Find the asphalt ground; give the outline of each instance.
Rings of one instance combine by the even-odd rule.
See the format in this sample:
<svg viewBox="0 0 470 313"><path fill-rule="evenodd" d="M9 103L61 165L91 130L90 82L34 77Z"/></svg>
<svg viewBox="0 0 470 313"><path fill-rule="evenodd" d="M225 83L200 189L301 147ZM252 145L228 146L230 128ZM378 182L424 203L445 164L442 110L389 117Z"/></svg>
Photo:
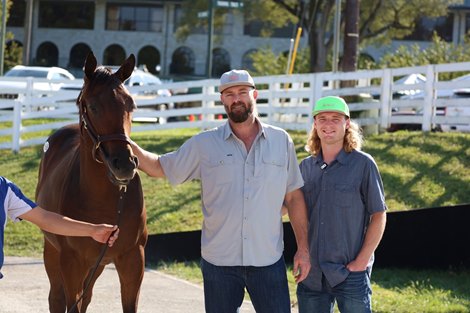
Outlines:
<svg viewBox="0 0 470 313"><path fill-rule="evenodd" d="M0 313L23 313L27 312L42 313L48 313L48 299L49 284L42 259L15 257L6 256L2 271L4 278L0 280ZM202 286L153 270L147 269L145 273L140 293L138 311L140 313L204 313L204 299ZM93 290L93 297L86 313L122 312L120 297L120 287L116 270L112 265L108 265L98 279ZM251 302L245 300L239 312L245 313L255 312Z"/></svg>

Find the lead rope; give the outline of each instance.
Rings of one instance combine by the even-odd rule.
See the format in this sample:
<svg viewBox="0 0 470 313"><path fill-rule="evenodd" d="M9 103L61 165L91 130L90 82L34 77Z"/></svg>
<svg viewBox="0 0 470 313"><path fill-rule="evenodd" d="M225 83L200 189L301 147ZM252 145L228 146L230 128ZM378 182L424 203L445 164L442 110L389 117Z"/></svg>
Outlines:
<svg viewBox="0 0 470 313"><path fill-rule="evenodd" d="M72 307L69 312L73 313L77 310L77 306L79 302L83 299L83 297L86 293L95 274L99 265L101 262L106 252L108 247L108 243L106 242L103 246L101 250L100 254L90 275L87 282L86 283L82 293L78 300L76 301ZM118 205L118 209L117 213L118 213L117 223L118 229L120 225L121 215L123 208L123 197L127 190L127 186L125 185L120 185L119 188L120 188L120 192ZM116 232L114 231L111 235L110 238Z"/></svg>

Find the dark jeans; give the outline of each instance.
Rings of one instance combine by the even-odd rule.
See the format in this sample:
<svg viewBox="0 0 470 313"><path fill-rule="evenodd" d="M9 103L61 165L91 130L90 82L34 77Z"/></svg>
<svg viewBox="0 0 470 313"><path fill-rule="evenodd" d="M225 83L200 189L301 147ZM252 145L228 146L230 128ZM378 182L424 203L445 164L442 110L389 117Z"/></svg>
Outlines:
<svg viewBox="0 0 470 313"><path fill-rule="evenodd" d="M371 295L370 278L367 271L360 272L351 272L345 281L334 287L330 286L324 276L322 278L322 291L315 291L310 289L301 283L297 286L297 294L299 309L299 313L310 313L317 312L322 313L333 312L334 304L336 299L338 304L338 308L341 313L371 313Z"/></svg>
<svg viewBox="0 0 470 313"><path fill-rule="evenodd" d="M252 303L257 313L290 313L290 302L285 263L283 257L272 265L263 267L247 266L215 266L201 258L201 266L204 283L204 296L206 313L233 313L238 312L244 298L245 286L250 296Z"/></svg>

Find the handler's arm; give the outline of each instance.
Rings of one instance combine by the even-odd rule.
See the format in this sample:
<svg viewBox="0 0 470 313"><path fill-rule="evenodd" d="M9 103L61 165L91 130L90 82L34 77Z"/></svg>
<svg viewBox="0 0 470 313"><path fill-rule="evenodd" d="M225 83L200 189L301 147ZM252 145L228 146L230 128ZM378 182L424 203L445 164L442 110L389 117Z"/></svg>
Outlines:
<svg viewBox="0 0 470 313"><path fill-rule="evenodd" d="M355 260L354 260L347 265L348 270L353 271L361 271L365 270L370 259L372 255L378 246L382 238L385 229L386 221L386 214L385 210L380 212L375 213L371 216L371 220L367 229L363 245L360 251Z"/></svg>
<svg viewBox="0 0 470 313"><path fill-rule="evenodd" d="M162 178L166 176L161 166L158 155L145 150L132 141L131 144L133 152L138 159L139 164L139 168L143 171L148 175L154 177L158 177Z"/></svg>
<svg viewBox="0 0 470 313"><path fill-rule="evenodd" d="M297 251L294 257L294 263L293 272L297 284L306 278L311 266L308 245L307 231L308 225L307 212L304 197L302 192L299 188L285 195L284 203L287 208L290 221L295 235L297 246Z"/></svg>
<svg viewBox="0 0 470 313"><path fill-rule="evenodd" d="M118 236L118 230L113 235L113 231L117 230L117 226L105 224L94 224L76 220L69 218L53 212L47 211L38 206L21 215L19 218L32 222L42 229L51 233L68 236L83 236L81 237L89 236L99 242L104 243L108 242L108 246L112 246Z"/></svg>

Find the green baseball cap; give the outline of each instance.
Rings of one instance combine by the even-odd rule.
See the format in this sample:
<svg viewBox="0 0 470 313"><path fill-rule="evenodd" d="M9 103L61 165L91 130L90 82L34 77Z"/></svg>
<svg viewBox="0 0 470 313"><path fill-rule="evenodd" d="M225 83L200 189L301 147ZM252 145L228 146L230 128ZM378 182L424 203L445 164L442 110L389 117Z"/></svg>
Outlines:
<svg viewBox="0 0 470 313"><path fill-rule="evenodd" d="M325 112L338 112L343 114L349 118L350 114L348 106L344 100L342 98L334 96L327 96L322 98L321 98L316 101L315 106L313 110L313 116L315 116L320 113Z"/></svg>

